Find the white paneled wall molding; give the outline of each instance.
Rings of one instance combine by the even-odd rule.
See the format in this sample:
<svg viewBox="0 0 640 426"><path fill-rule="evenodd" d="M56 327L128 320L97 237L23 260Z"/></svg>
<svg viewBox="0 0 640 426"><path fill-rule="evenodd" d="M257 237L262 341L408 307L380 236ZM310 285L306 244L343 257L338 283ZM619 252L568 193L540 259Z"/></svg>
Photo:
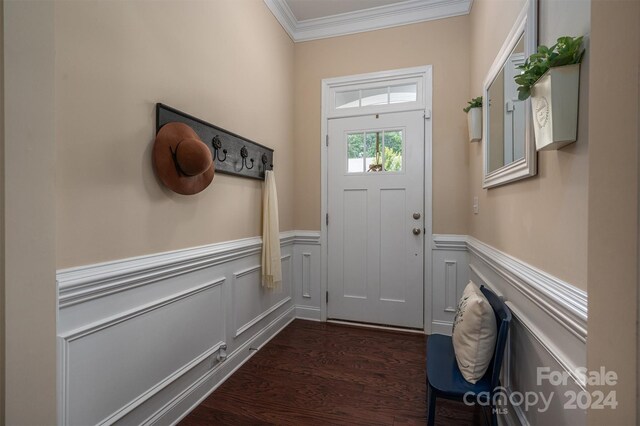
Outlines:
<svg viewBox="0 0 640 426"><path fill-rule="evenodd" d="M290 231L281 233L283 282L281 290L269 291L262 288L260 264L262 242L260 238L252 238L62 270L57 273L59 311L57 327L58 341L59 424L171 424L176 422L209 394L294 318L320 319L320 234L312 231Z"/></svg>
<svg viewBox="0 0 640 426"><path fill-rule="evenodd" d="M433 319L432 328L434 332L450 334L454 313L451 309L451 299L454 289L458 299L470 278L479 285L486 285L506 300L513 313L513 318L503 373L502 383L508 394L515 392L536 392L545 396L556 395L546 410L529 409L525 411L520 406L509 406L508 416L501 416L501 424L585 424L587 413L583 410L565 410L563 397L567 391L576 392L584 391L584 385L575 370L586 365L587 313L587 293L549 274L472 237L464 235L434 235L432 244L433 252ZM547 381L538 384L537 367L548 367L552 371L564 373L570 378L565 385L553 386Z"/></svg>
<svg viewBox="0 0 640 426"><path fill-rule="evenodd" d="M250 238L58 271L58 342L59 424L173 424L199 403L294 318L321 320L321 288L320 233L316 231L289 231L281 234L283 282L281 291L265 291L260 284L261 238ZM573 380L565 388L581 391L583 387L575 373L576 368L585 365L587 293L471 237L463 235L433 235L433 255L432 332L450 334L457 301L469 279L488 286L506 299L514 314L503 384L510 392L534 390L564 394L561 388L536 385L535 366L548 366L558 371L567 371ZM507 424L584 424L584 411L564 410L559 400L545 412L522 411L515 406L504 419Z"/></svg>
<svg viewBox="0 0 640 426"><path fill-rule="evenodd" d="M432 291L432 317L431 332L435 334L445 334L450 335L459 299L469 279L468 255L465 236L449 235L434 235L432 247L433 284Z"/></svg>
<svg viewBox="0 0 640 426"><path fill-rule="evenodd" d="M587 331L587 293L549 274L523 262L472 237L464 235L451 235L435 234L433 238L433 249L437 251L453 252L458 251L467 251L506 280L531 302L551 316L561 325L582 341L586 343Z"/></svg>
<svg viewBox="0 0 640 426"><path fill-rule="evenodd" d="M582 341L586 343L587 333L587 293L555 277L516 259L472 237L468 237L467 245L470 252L490 267L503 278L516 288L530 301L551 316L560 324Z"/></svg>

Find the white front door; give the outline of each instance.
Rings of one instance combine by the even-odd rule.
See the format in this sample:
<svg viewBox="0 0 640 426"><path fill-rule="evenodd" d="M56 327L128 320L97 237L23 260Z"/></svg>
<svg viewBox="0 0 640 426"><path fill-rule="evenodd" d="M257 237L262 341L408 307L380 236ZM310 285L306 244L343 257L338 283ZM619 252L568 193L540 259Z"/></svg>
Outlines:
<svg viewBox="0 0 640 426"><path fill-rule="evenodd" d="M328 154L328 318L412 328L423 328L423 318L424 150L424 111L413 111L346 118L329 119L328 128L329 141Z"/></svg>

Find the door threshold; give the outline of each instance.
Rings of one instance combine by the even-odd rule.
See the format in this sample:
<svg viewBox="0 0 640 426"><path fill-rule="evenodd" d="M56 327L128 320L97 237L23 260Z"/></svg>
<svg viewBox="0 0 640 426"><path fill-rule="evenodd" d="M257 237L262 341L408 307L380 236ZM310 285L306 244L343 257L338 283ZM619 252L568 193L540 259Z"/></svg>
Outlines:
<svg viewBox="0 0 640 426"><path fill-rule="evenodd" d="M357 327L368 328L390 331L407 333L418 334L425 334L424 330L420 329L410 328L404 328L400 327L359 322L342 320L331 319L327 319L327 323L351 326Z"/></svg>

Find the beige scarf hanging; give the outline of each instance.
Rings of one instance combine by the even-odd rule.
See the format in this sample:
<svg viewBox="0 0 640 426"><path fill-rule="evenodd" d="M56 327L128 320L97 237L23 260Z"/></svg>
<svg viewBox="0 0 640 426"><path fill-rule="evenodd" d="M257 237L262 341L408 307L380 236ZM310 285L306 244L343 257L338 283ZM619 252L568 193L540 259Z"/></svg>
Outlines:
<svg viewBox="0 0 640 426"><path fill-rule="evenodd" d="M279 232L278 205L275 178L273 171L266 171L263 189L263 226L262 275L262 285L267 288L272 289L279 289L282 281L281 260L281 254Z"/></svg>

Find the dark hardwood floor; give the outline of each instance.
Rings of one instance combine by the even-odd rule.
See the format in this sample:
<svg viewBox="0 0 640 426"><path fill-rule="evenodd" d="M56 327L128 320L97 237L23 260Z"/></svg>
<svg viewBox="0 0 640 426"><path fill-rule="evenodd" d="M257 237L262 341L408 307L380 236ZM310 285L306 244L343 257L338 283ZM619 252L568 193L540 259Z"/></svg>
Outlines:
<svg viewBox="0 0 640 426"><path fill-rule="evenodd" d="M372 424L391 425L414 424L426 424L425 345L426 337L422 335L387 331L299 320L295 320L255 355L181 422L181 426L277 424L281 425ZM460 403L438 399L436 425L469 425L482 424L482 416L479 411Z"/></svg>

